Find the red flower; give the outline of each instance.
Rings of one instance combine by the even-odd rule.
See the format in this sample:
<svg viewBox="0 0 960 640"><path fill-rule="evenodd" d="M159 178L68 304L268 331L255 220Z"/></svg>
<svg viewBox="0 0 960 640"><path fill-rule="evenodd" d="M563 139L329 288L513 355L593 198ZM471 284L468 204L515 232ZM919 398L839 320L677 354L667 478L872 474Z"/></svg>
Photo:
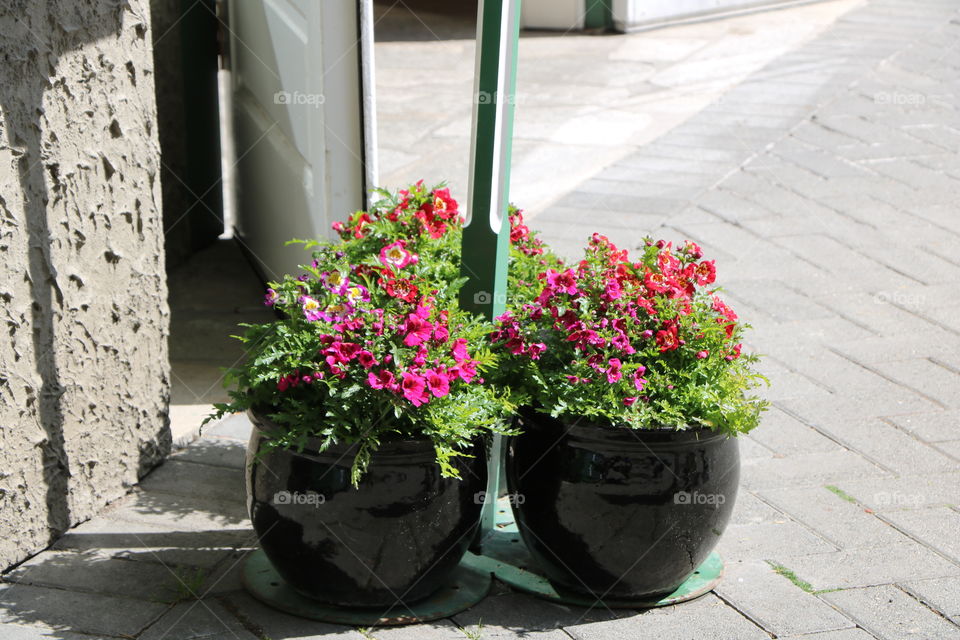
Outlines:
<svg viewBox="0 0 960 640"><path fill-rule="evenodd" d="M432 208L435 215L443 219L448 220L454 217L458 212L458 203L451 196L448 188L433 190L433 195Z"/></svg>
<svg viewBox="0 0 960 640"><path fill-rule="evenodd" d="M644 279L644 283L648 290L656 294L659 293L665 293L671 290L672 286L667 277L660 273L646 272Z"/></svg>
<svg viewBox="0 0 960 640"><path fill-rule="evenodd" d="M659 347L661 352L664 352L677 349L680 345L677 327L675 324L671 324L664 330L656 331L656 342Z"/></svg>
<svg viewBox="0 0 960 640"><path fill-rule="evenodd" d="M711 261L703 261L696 265L694 273L697 284L702 285L700 286L711 284L715 281L716 277L715 261L709 260Z"/></svg>
<svg viewBox="0 0 960 640"><path fill-rule="evenodd" d="M409 302L414 302L418 296L419 290L417 286L410 279L400 278L392 278L385 281L381 280L388 295Z"/></svg>
<svg viewBox="0 0 960 640"><path fill-rule="evenodd" d="M353 234L355 238L360 239L364 237L365 235L363 230L365 226L371 222L370 216L365 212L360 212L351 222L354 228L354 232Z"/></svg>

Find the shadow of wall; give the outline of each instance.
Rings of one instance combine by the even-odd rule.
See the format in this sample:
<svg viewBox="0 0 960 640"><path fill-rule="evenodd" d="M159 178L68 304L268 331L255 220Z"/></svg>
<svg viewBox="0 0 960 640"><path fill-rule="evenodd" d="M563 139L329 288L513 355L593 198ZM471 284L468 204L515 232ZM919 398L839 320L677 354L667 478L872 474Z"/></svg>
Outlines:
<svg viewBox="0 0 960 640"><path fill-rule="evenodd" d="M163 195L163 213L166 262L169 270L181 265L194 253L216 242L224 227L222 209L221 160L218 96L218 21L216 13L217 0L150 0L150 7L159 138L162 161L160 172Z"/></svg>

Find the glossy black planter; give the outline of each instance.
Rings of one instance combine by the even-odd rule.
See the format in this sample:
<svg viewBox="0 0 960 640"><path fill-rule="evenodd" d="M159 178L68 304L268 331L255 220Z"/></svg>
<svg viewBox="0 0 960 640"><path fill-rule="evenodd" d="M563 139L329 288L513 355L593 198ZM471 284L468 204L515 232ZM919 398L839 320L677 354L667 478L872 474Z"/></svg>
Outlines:
<svg viewBox="0 0 960 640"><path fill-rule="evenodd" d="M707 557L721 536L733 509L739 478L739 457L737 440L703 429L685 431L614 428L592 424L586 420L565 422L527 410L519 417L524 433L509 440L507 457L507 476L519 532L544 575L558 586L582 594L612 598L645 598L668 594L684 582Z"/></svg>
<svg viewBox="0 0 960 640"><path fill-rule="evenodd" d="M350 470L356 448L336 445L319 454L314 442L303 451L277 450L256 456L271 425L253 412L249 414L255 427L248 447L246 476L249 514L263 550L282 578L305 596L335 605L380 607L425 599L444 584L467 550L479 521L481 508L476 496L486 488L486 460L482 446L475 447L474 458L459 458L462 480L442 477L430 440L382 441L357 489L350 484Z"/></svg>

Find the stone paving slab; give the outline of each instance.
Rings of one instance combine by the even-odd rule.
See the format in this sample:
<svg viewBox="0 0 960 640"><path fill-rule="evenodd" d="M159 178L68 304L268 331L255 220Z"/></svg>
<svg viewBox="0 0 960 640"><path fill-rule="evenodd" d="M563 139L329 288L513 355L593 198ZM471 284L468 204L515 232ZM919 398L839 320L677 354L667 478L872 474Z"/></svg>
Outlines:
<svg viewBox="0 0 960 640"><path fill-rule="evenodd" d="M206 599L185 602L175 605L141 635L137 640L200 640L259 640L257 636L249 631L228 609L218 602Z"/></svg>
<svg viewBox="0 0 960 640"><path fill-rule="evenodd" d="M160 603L59 589L53 589L15 584L0 585L0 623L64 629L81 633L115 636L135 636L157 619L167 610L168 606Z"/></svg>
<svg viewBox="0 0 960 640"><path fill-rule="evenodd" d="M826 594L822 598L838 607L853 618L860 625L876 637L885 640L912 640L918 638L928 638L940 640L950 640L960 638L960 628L935 613L901 590L889 585L860 589L853 589Z"/></svg>
<svg viewBox="0 0 960 640"><path fill-rule="evenodd" d="M755 561L733 562L727 565L724 580L717 593L725 600L765 629L778 637L844 629L854 627L855 623L815 596L805 592L784 577L776 574L768 562Z"/></svg>
<svg viewBox="0 0 960 640"><path fill-rule="evenodd" d="M924 580L902 583L901 587L929 607L950 618L960 617L960 578L945 578L941 579Z"/></svg>
<svg viewBox="0 0 960 640"><path fill-rule="evenodd" d="M794 640L873 640L874 636L859 628L834 631L830 631L817 633L792 636L783 636L788 639Z"/></svg>
<svg viewBox="0 0 960 640"><path fill-rule="evenodd" d="M787 547L771 559L793 571L816 590L843 589L891 584L907 580L950 577L960 576L960 566L925 546L915 542L910 541L894 544L813 555L791 555L792 551Z"/></svg>
<svg viewBox="0 0 960 640"><path fill-rule="evenodd" d="M640 615L610 621L566 627L567 633L576 640L631 640L642 637L657 638L661 640L689 640L705 633L717 640L769 640L770 636L741 613L713 594L709 594L699 599L679 605L646 611Z"/></svg>
<svg viewBox="0 0 960 640"><path fill-rule="evenodd" d="M762 491L760 495L765 501L817 533L839 548L859 548L889 545L909 541L908 537L880 518L873 512L856 503L854 498L833 485L819 487L782 489Z"/></svg>
<svg viewBox="0 0 960 640"><path fill-rule="evenodd" d="M174 600L183 584L176 570L160 564L147 564L131 567L129 559L102 558L89 554L66 551L51 551L39 555L19 566L5 576L5 580L18 584L116 596L163 603Z"/></svg>
<svg viewBox="0 0 960 640"><path fill-rule="evenodd" d="M55 637L58 640L115 640L115 637L109 637L100 635L80 634L69 631L53 630L45 627L27 626L8 624L0 624L0 636L5 640L50 640Z"/></svg>

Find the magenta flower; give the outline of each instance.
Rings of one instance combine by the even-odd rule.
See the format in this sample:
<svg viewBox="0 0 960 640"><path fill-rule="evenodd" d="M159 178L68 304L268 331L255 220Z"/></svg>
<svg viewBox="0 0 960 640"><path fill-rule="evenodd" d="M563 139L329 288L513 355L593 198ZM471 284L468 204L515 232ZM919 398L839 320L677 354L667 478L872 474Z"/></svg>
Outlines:
<svg viewBox="0 0 960 640"><path fill-rule="evenodd" d="M422 376L409 372L404 372L402 375L401 389L404 397L415 406L421 406L429 401L429 396L426 390L426 381Z"/></svg>
<svg viewBox="0 0 960 640"><path fill-rule="evenodd" d="M429 387L430 392L436 397L441 397L446 396L449 392L449 379L446 373L441 371L431 369L426 372L426 377Z"/></svg>
<svg viewBox="0 0 960 640"><path fill-rule="evenodd" d="M408 315L403 327L403 332L405 333L404 344L408 346L417 346L430 339L433 327L432 323L415 313Z"/></svg>
<svg viewBox="0 0 960 640"><path fill-rule="evenodd" d="M267 306L274 306L278 302L279 296L275 290L271 288L268 288L264 297L264 304Z"/></svg>
<svg viewBox="0 0 960 640"><path fill-rule="evenodd" d="M638 391L642 391L644 387L647 382L647 380L642 377L646 370L641 364L633 375L633 382L635 387Z"/></svg>
<svg viewBox="0 0 960 640"><path fill-rule="evenodd" d="M608 362L607 375L607 379L610 384L615 383L621 379L622 375L621 368L622 370L622 364L620 360L616 358L611 358Z"/></svg>
<svg viewBox="0 0 960 640"><path fill-rule="evenodd" d="M412 364L416 367L421 367L426 363L428 352L427 348L421 344L416 355L412 361Z"/></svg>
<svg viewBox="0 0 960 640"><path fill-rule="evenodd" d="M378 362L374 355L369 351L365 350L361 350L356 353L356 357L358 361L365 369L369 369L374 366L378 364Z"/></svg>
<svg viewBox="0 0 960 640"><path fill-rule="evenodd" d="M454 341L451 353L455 361L458 363L465 361L469 356L466 347L467 339L459 338Z"/></svg>
<svg viewBox="0 0 960 640"><path fill-rule="evenodd" d="M395 378L392 372L383 370L376 374L370 371L367 379L369 386L374 389L382 389L395 390L396 387Z"/></svg>
<svg viewBox="0 0 960 640"><path fill-rule="evenodd" d="M532 343L527 348L527 353L531 359L538 360L541 356L546 350L546 345L543 343Z"/></svg>
<svg viewBox="0 0 960 640"><path fill-rule="evenodd" d="M462 380L469 383L476 376L477 366L477 362L473 360L464 360L449 371L449 376L457 376Z"/></svg>
<svg viewBox="0 0 960 640"><path fill-rule="evenodd" d="M576 274L571 268L561 273L553 269L548 269L546 273L546 279L548 284L554 288L569 295L575 295L580 292L577 287Z"/></svg>

